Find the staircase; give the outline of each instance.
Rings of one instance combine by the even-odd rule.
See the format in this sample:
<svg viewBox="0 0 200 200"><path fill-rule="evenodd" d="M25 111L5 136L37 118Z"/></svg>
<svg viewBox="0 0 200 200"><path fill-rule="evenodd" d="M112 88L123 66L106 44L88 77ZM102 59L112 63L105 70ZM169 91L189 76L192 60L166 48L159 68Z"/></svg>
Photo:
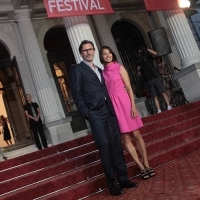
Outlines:
<svg viewBox="0 0 200 200"><path fill-rule="evenodd" d="M105 177L103 173L99 158L98 152L93 141L92 134L84 137L71 141L50 147L41 151L38 151L5 161L1 162L0 167L0 200L34 200L46 199L51 200L75 200L80 199L107 188ZM199 149L200 149L200 101L175 108L169 111L143 118L145 126L140 130L146 143L149 161L152 167L155 168L164 165L169 162ZM138 168L126 151L124 153L127 164L129 177L133 177L138 175Z"/></svg>

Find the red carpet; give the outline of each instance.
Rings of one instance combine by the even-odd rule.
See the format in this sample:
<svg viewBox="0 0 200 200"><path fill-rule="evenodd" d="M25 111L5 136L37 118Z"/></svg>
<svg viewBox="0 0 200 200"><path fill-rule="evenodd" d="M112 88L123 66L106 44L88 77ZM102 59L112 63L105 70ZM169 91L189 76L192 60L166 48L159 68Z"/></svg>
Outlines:
<svg viewBox="0 0 200 200"><path fill-rule="evenodd" d="M50 147L41 151L35 152L1 162L0 167L0 199L9 200L22 200L43 199L62 200L60 199L74 200L81 199L107 187L100 163L98 154L91 135ZM143 118L144 126L141 131L147 146L147 150L151 166L155 168L164 165L169 162L184 156L200 149L200 102L196 102L183 106L155 115ZM125 158L127 162L129 177L133 177L138 175L138 168L125 150ZM163 176L161 168L158 168L156 179ZM140 187L134 190L147 191L146 186ZM107 196L107 198L111 198L107 191L101 194ZM167 185L160 185L160 189L165 190ZM151 195L150 188L148 199L155 199ZM157 199L162 199L162 192ZM146 181L152 182L154 178ZM123 194L119 199L124 199ZM133 196L128 199L134 200ZM180 181L182 176L180 173ZM172 199L177 199L172 196ZM177 172L178 169L173 170ZM167 177L174 177L167 175ZM179 168L179 166L174 167Z"/></svg>
<svg viewBox="0 0 200 200"><path fill-rule="evenodd" d="M131 189L126 189L124 194L117 197L110 196L108 190L106 190L95 195L83 199L90 200L149 200L200 200L200 178L198 170L196 170L200 168L200 150L189 155L167 164L157 169L156 170L156 176L151 178L147 180L143 180L139 177L132 180L139 182L139 187Z"/></svg>

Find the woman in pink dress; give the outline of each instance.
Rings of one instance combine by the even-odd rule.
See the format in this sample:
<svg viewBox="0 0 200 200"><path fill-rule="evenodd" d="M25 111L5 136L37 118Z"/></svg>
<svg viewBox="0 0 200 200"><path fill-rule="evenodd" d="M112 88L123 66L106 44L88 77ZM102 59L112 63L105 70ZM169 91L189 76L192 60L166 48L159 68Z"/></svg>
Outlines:
<svg viewBox="0 0 200 200"><path fill-rule="evenodd" d="M131 86L128 74L124 67L117 62L116 56L109 46L105 46L100 49L99 55L101 63L104 65L103 75L108 91L110 97L115 110L121 134L122 134L123 141L127 150L131 156L136 162L140 169L140 173L143 179L147 179L150 177L155 176L154 170L150 167L148 162L145 144L143 139L138 129L143 126L140 116L139 116L135 105L134 96ZM138 149L140 153L143 158L144 164L142 164L138 157L136 150L131 140L131 135L133 135L136 141Z"/></svg>

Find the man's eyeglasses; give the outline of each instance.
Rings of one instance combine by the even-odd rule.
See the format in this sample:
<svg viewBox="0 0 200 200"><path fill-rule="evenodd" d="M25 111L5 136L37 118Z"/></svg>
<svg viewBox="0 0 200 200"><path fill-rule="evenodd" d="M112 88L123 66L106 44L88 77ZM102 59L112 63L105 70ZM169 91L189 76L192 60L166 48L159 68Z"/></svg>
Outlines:
<svg viewBox="0 0 200 200"><path fill-rule="evenodd" d="M85 53L91 52L95 50L94 48L89 48L91 49L83 49L82 52Z"/></svg>

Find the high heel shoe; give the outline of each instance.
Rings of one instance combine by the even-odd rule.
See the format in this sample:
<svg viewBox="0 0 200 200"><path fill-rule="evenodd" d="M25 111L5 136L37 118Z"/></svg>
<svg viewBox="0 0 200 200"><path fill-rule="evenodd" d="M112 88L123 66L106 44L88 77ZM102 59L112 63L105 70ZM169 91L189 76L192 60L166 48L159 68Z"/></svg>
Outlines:
<svg viewBox="0 0 200 200"><path fill-rule="evenodd" d="M148 172L149 177L152 177L156 175L155 171L150 167L148 167L147 169L146 167L147 174Z"/></svg>
<svg viewBox="0 0 200 200"><path fill-rule="evenodd" d="M149 178L150 177L147 171L144 169L145 170L140 170L140 174L143 180L145 180Z"/></svg>

